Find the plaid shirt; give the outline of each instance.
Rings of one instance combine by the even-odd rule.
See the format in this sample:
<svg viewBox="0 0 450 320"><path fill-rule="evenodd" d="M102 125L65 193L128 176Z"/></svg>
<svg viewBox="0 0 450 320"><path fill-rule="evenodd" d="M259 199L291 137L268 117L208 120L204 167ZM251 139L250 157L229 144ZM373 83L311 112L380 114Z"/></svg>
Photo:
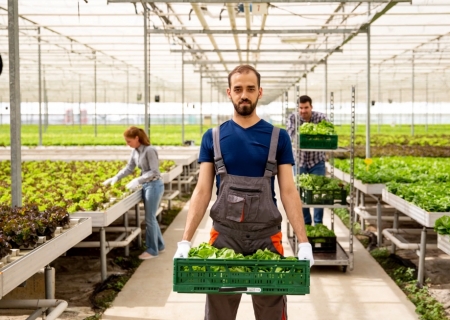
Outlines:
<svg viewBox="0 0 450 320"><path fill-rule="evenodd" d="M322 161L325 161L325 152L306 151L302 151L299 149L297 154L296 161L301 167L310 168ZM300 118L298 113L292 113L288 118L286 125L286 129L292 141L295 141L295 133L298 132L295 127L296 117L298 126L299 126L308 121L304 121L301 117ZM325 114L318 112L312 111L311 120L308 122L316 124L323 120L328 120Z"/></svg>

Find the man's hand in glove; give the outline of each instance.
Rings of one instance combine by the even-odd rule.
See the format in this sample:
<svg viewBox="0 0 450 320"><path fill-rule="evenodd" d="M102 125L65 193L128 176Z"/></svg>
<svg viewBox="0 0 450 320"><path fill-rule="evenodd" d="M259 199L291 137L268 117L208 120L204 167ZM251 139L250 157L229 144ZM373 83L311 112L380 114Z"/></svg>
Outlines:
<svg viewBox="0 0 450 320"><path fill-rule="evenodd" d="M101 183L106 186L106 185L110 185L112 186L119 180L115 177L111 177L113 178L110 178L106 180L103 182Z"/></svg>
<svg viewBox="0 0 450 320"><path fill-rule="evenodd" d="M138 180L138 178L136 178L134 179L126 185L126 188L130 190L134 190L134 189L138 188L138 187L140 184Z"/></svg>
<svg viewBox="0 0 450 320"><path fill-rule="evenodd" d="M308 242L304 243L299 243L298 258L300 260L309 260L310 262L310 266L311 268L314 264L314 260L312 251L312 247L310 243Z"/></svg>
<svg viewBox="0 0 450 320"><path fill-rule="evenodd" d="M176 252L174 256L174 259L179 258L188 258L188 254L191 248L191 242L190 242L186 240L181 240L183 241L178 242L178 247Z"/></svg>

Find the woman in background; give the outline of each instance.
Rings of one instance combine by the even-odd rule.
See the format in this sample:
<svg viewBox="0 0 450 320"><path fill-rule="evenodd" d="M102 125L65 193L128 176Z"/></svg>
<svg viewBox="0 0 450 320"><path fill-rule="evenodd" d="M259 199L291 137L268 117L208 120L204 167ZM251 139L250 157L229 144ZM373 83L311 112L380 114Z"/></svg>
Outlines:
<svg viewBox="0 0 450 320"><path fill-rule="evenodd" d="M146 229L146 236L145 238L147 250L138 257L143 260L156 258L160 252L164 252L165 246L164 241L156 217L156 213L161 201L164 191L164 184L161 178L159 167L159 161L156 149L150 145L149 139L143 129L132 126L125 130L124 137L127 145L133 149L130 159L125 167L115 176L103 182L104 185L113 185L119 180L128 175L132 174L136 166L142 171L140 177L134 179L126 185L127 189L133 190L142 185L142 197L144 202Z"/></svg>

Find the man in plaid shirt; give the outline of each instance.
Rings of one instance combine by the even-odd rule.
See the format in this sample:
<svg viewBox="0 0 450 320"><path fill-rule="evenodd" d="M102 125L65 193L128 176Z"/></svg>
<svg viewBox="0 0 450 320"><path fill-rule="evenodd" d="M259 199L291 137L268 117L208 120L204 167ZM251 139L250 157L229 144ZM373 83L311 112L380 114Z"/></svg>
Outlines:
<svg viewBox="0 0 450 320"><path fill-rule="evenodd" d="M295 134L297 132L295 125L301 126L303 123L308 122L317 124L323 120L328 120L325 114L318 112L312 110L312 100L308 95L303 95L298 99L299 113L292 113L289 117L286 125L286 129L292 141L295 141ZM325 176L326 169L325 168L325 152L306 151L298 150L298 154L296 156L296 163L298 164L297 173L300 174L305 173ZM323 223L323 208L314 208L314 224ZM312 225L312 220L309 208L303 208L303 212L305 224Z"/></svg>

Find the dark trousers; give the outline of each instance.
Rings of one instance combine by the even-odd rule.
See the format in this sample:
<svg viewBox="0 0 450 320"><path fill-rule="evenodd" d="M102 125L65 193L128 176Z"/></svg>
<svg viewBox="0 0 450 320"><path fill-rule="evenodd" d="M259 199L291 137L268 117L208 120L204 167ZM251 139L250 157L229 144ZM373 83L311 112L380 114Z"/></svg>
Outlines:
<svg viewBox="0 0 450 320"><path fill-rule="evenodd" d="M325 163L322 161L310 168L302 167L299 168L299 174L305 173L306 174L312 174L324 176L326 172ZM324 212L323 208L315 208L314 211L314 224L323 223L323 216ZM312 223L312 219L310 211L310 208L303 208L303 212L305 224L311 225Z"/></svg>

